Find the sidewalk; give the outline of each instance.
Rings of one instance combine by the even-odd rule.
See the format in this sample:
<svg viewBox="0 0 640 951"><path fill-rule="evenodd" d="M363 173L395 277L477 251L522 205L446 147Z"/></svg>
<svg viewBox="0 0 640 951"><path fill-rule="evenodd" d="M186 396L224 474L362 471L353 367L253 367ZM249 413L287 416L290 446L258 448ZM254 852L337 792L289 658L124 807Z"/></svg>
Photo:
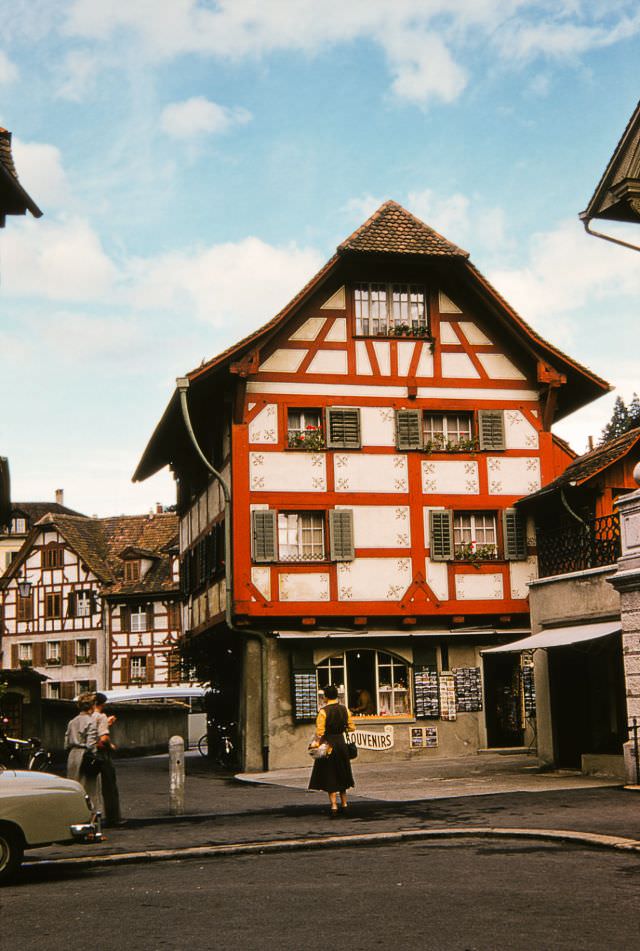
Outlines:
<svg viewBox="0 0 640 951"><path fill-rule="evenodd" d="M185 805L188 816L168 817L168 760L166 756L119 760L117 767L126 826L106 831L106 841L96 845L54 846L29 853L28 860L55 860L77 856L86 858L152 850L177 850L245 843L272 843L276 840L317 840L335 836L382 835L455 829L481 829L557 830L604 835L640 840L639 797L608 780L582 776L576 773L539 773L533 756L481 756L419 764L415 761L394 764L354 766L357 786L350 800L350 813L336 822L329 820L325 795L305 790L309 769L245 775L239 780L214 770L198 755L188 754Z"/></svg>

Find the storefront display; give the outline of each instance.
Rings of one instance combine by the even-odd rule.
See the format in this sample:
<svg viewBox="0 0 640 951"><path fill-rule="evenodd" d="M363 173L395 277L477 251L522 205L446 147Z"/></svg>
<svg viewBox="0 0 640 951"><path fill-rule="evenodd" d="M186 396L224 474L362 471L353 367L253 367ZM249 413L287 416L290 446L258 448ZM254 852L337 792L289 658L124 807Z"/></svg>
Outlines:
<svg viewBox="0 0 640 951"><path fill-rule="evenodd" d="M460 667L453 670L455 684L456 706L458 713L469 712L478 712L483 710L481 673L479 668L473 667Z"/></svg>

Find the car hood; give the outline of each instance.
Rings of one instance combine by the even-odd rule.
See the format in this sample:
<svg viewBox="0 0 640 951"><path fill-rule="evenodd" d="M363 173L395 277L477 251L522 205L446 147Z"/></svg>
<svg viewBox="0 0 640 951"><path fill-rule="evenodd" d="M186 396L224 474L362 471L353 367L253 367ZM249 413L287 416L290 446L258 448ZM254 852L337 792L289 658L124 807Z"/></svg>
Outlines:
<svg viewBox="0 0 640 951"><path fill-rule="evenodd" d="M78 790L83 792L83 788L78 782L57 776L51 773L14 770L7 768L0 768L0 795L14 795L18 792L53 790Z"/></svg>

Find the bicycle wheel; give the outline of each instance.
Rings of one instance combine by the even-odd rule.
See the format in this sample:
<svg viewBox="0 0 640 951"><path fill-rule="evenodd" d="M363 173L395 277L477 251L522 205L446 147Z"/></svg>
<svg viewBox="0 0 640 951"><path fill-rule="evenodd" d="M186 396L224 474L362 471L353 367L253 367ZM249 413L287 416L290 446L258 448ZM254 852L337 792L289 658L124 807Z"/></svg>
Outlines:
<svg viewBox="0 0 640 951"><path fill-rule="evenodd" d="M198 741L198 749L201 755L205 758L208 754L208 735L206 732Z"/></svg>

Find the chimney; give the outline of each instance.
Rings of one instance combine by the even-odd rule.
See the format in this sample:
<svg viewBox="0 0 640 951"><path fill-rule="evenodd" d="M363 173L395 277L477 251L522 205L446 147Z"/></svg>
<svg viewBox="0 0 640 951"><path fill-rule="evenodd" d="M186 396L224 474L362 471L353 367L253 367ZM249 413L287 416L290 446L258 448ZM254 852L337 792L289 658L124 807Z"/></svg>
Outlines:
<svg viewBox="0 0 640 951"><path fill-rule="evenodd" d="M163 512L163 507L162 503L157 502L155 508L156 515L157 514L162 514Z"/></svg>
<svg viewBox="0 0 640 951"><path fill-rule="evenodd" d="M592 435L588 435L588 450L591 451L594 449L594 440Z"/></svg>
<svg viewBox="0 0 640 951"><path fill-rule="evenodd" d="M64 489L55 489L55 502L60 505L64 504Z"/></svg>

